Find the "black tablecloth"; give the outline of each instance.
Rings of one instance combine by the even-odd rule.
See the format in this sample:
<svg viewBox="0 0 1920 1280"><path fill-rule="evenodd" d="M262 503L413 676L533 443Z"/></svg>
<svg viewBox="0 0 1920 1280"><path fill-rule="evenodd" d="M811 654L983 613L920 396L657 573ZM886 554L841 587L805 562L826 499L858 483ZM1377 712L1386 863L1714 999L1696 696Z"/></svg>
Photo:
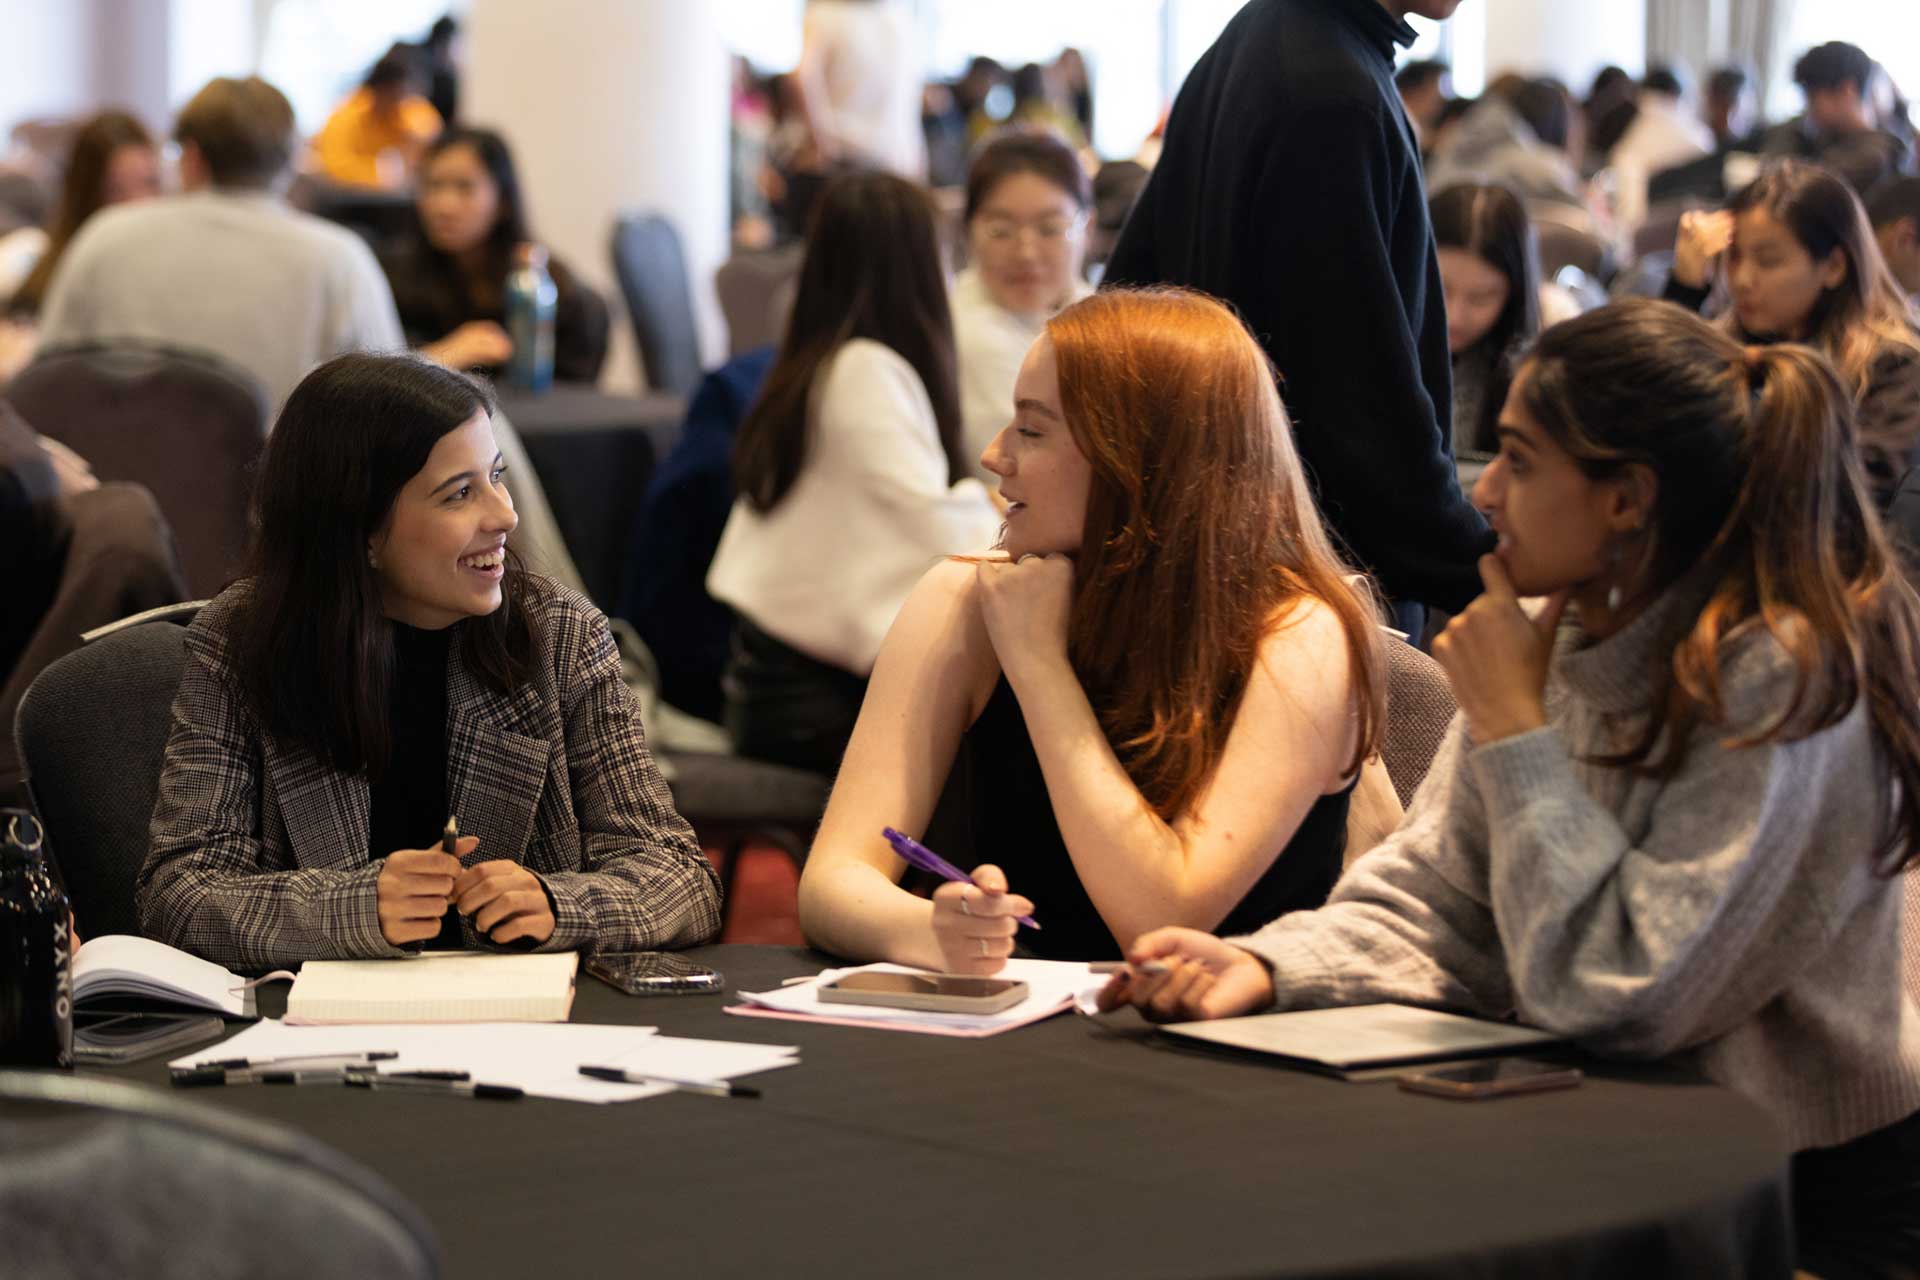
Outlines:
<svg viewBox="0 0 1920 1280"><path fill-rule="evenodd" d="M591 597L605 610L616 609L624 583L624 556L653 465L674 446L685 414L685 400L666 393L641 397L610 395L585 385L557 384L544 394L532 395L501 389L501 406L519 434L538 473L565 541Z"/></svg>
<svg viewBox="0 0 1920 1280"><path fill-rule="evenodd" d="M759 1101L680 1094L615 1106L242 1086L196 1091L195 1099L303 1128L378 1171L422 1208L439 1234L451 1276L1051 1275L1056 1276L1784 1276L1790 1273L1784 1149L1766 1117L1732 1092L1650 1071L1602 1071L1577 1089L1465 1104L1170 1047L1130 1014L1100 1020L1066 1016L981 1041L723 1015L730 995L630 999L582 975L575 1021L657 1024L663 1033L800 1045L801 1065L753 1077ZM798 949L718 946L690 953L724 972L732 989L764 989L822 966L822 957ZM165 1065L156 1061L104 1073L164 1086Z"/></svg>

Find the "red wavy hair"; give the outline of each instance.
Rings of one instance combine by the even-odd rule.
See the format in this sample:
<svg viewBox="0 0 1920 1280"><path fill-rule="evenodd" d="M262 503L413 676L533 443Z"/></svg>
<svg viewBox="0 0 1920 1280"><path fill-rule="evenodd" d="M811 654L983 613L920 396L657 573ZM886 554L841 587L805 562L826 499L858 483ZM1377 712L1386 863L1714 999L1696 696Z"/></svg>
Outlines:
<svg viewBox="0 0 1920 1280"><path fill-rule="evenodd" d="M1334 549L1305 478L1271 364L1232 310L1204 294L1166 289L1108 289L1065 309L1049 320L1065 422L1093 471L1068 635L1071 660L1117 754L1146 801L1168 822L1195 802L1213 777L1263 640L1298 617L1297 604L1315 599L1333 610L1345 631L1358 732L1349 774L1375 753L1385 724L1386 688L1377 599Z"/></svg>

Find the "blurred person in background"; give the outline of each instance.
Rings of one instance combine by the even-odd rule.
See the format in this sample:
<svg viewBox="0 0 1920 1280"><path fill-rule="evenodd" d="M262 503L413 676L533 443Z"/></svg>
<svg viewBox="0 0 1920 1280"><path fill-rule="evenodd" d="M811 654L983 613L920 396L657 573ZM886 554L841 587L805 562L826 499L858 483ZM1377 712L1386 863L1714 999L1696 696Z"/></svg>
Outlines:
<svg viewBox="0 0 1920 1280"><path fill-rule="evenodd" d="M1416 137L1424 148L1450 97L1450 69L1447 63L1436 59L1408 62L1395 73L1395 84L1410 123L1414 126Z"/></svg>
<svg viewBox="0 0 1920 1280"><path fill-rule="evenodd" d="M1714 137L1716 148L1730 147L1746 139L1756 125L1758 117L1751 76L1743 66L1727 65L1715 69L1708 78L1702 111L1703 120Z"/></svg>
<svg viewBox="0 0 1920 1280"><path fill-rule="evenodd" d="M1648 186L1651 175L1709 154L1715 142L1710 128L1694 115L1687 103L1686 88L1676 68L1660 65L1648 73L1629 109L1632 115L1618 141L1607 151L1606 162L1614 177L1614 220L1619 233L1629 237L1645 219L1648 202Z"/></svg>
<svg viewBox="0 0 1920 1280"><path fill-rule="evenodd" d="M926 178L926 154L921 130L922 78L911 12L898 0L808 0L804 11L801 60L795 73L800 105L821 155L827 162L890 171L918 181Z"/></svg>
<svg viewBox="0 0 1920 1280"><path fill-rule="evenodd" d="M421 163L415 206L418 215L408 236L380 253L407 343L426 357L453 368L495 375L512 356L513 344L505 329L505 293L516 247L533 241L517 171L505 140L493 130L456 126L430 145ZM591 384L597 378L607 351L610 318L605 302L556 256L549 255L547 267L558 291L554 338L554 378Z"/></svg>
<svg viewBox="0 0 1920 1280"><path fill-rule="evenodd" d="M735 500L707 578L708 592L736 613L732 654L723 677L726 726L740 754L822 772L837 771L884 634L919 577L942 556L987 549L994 539L1001 516L963 454L951 318L934 206L924 188L888 173L861 173L838 177L827 187L812 222L790 321L778 357L734 439Z"/></svg>
<svg viewBox="0 0 1920 1280"><path fill-rule="evenodd" d="M970 263L954 280L951 297L958 364L963 453L984 483L995 483L980 457L1013 415L1013 386L1023 359L1053 313L1090 292L1081 273L1091 195L1090 183L1073 150L1055 133L1021 129L998 134L976 153L966 187L965 221Z"/></svg>
<svg viewBox="0 0 1920 1280"><path fill-rule="evenodd" d="M1858 46L1835 40L1809 50L1794 65L1793 78L1805 96L1805 113L1766 132L1759 148L1766 154L1808 158L1842 176L1857 192L1864 193L1889 176L1912 171L1911 130L1902 131L1905 120L1882 119L1881 104L1876 104L1876 89L1886 75L1879 65Z"/></svg>
<svg viewBox="0 0 1920 1280"><path fill-rule="evenodd" d="M1056 88L1078 123L1083 136L1090 141L1093 137L1094 119L1094 97L1090 72L1084 55L1078 47L1066 46L1056 57L1049 70Z"/></svg>
<svg viewBox="0 0 1920 1280"><path fill-rule="evenodd" d="M400 188L408 182L426 146L443 130L442 116L420 92L421 73L407 49L397 46L374 64L362 85L334 111L313 142L313 158L316 171L332 181L349 185L390 189Z"/></svg>
<svg viewBox="0 0 1920 1280"><path fill-rule="evenodd" d="M272 413L314 364L353 350L394 350L403 344L391 293L371 249L350 230L291 209L279 196L296 143L294 112L284 95L262 79L215 78L186 104L176 122L183 193L103 209L79 228L50 286L41 319L43 343L133 340L195 347L213 352L259 379Z"/></svg>
<svg viewBox="0 0 1920 1280"><path fill-rule="evenodd" d="M1828 357L1854 400L1858 443L1877 501L1886 508L1907 472L1920 462L1920 341L1910 300L1885 265L1862 202L1839 176L1806 161L1788 158L1771 162L1759 178L1735 194L1724 211L1686 213L1679 228L1667 299L1699 311L1709 301L1720 259L1731 305L1718 322L1744 343L1805 343Z"/></svg>
<svg viewBox="0 0 1920 1280"><path fill-rule="evenodd" d="M1453 372L1453 443L1456 452L1495 453L1499 446L1496 425L1521 354L1541 329L1538 256L1534 232L1523 204L1511 190L1497 185L1460 184L1435 194L1429 205L1445 295L1449 345Z"/></svg>
<svg viewBox="0 0 1920 1280"><path fill-rule="evenodd" d="M1076 151L1086 149L1089 140L1061 92L1053 82L1048 69L1036 63L1028 63L1015 72L1013 80L1014 104L1010 120L1012 125L1050 131L1065 139Z"/></svg>
<svg viewBox="0 0 1920 1280"><path fill-rule="evenodd" d="M449 14L433 22L425 39L418 47L418 57L427 85L425 96L446 125L455 123L457 116L461 49L457 20Z"/></svg>
<svg viewBox="0 0 1920 1280"><path fill-rule="evenodd" d="M43 253L7 305L9 315L36 316L44 303L50 283L65 250L82 225L101 208L160 195L160 157L153 138L136 116L114 109L94 116L77 132Z"/></svg>
<svg viewBox="0 0 1920 1280"><path fill-rule="evenodd" d="M1920 177L1904 177L1885 182L1871 194L1865 203L1880 250L1895 278L1910 297L1920 297Z"/></svg>

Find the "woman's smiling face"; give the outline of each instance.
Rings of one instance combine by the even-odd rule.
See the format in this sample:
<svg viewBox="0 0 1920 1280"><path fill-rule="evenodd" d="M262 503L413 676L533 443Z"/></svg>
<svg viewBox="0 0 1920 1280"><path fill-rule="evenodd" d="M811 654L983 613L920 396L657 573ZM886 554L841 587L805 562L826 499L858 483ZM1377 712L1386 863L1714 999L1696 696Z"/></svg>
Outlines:
<svg viewBox="0 0 1920 1280"><path fill-rule="evenodd" d="M1014 418L992 441L981 458L984 466L1001 479L1000 492L1009 503L1003 549L1015 559L1024 554L1077 553L1081 548L1093 470L1069 431L1061 408L1056 358L1051 340L1043 335L1030 347L1014 384Z"/></svg>

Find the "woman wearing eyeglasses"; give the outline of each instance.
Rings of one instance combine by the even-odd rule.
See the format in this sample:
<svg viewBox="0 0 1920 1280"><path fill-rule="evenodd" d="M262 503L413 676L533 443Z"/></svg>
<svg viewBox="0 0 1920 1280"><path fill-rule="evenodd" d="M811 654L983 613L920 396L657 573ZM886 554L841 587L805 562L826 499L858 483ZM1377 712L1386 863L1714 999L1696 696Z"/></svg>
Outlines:
<svg viewBox="0 0 1920 1280"><path fill-rule="evenodd" d="M1091 197L1090 184L1073 150L1055 134L1030 129L1004 132L981 148L970 167L964 203L970 265L955 278L951 296L960 386L963 450L984 482L996 483L978 461L1010 416L1013 385L1024 357L1053 314L1092 291L1081 277L1085 228Z"/></svg>

